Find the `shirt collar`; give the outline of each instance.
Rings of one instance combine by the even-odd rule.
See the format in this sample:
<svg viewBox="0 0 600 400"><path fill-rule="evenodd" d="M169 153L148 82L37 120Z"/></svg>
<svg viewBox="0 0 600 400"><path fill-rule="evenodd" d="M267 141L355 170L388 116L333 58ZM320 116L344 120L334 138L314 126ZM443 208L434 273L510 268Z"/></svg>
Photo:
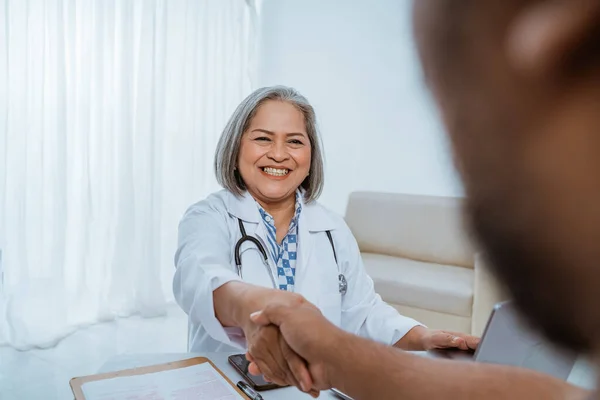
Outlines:
<svg viewBox="0 0 600 400"><path fill-rule="evenodd" d="M290 223L289 232L296 228L302 209L302 195L300 191L296 191L295 212L293 217ZM257 207L264 223L274 227L274 219L259 203L255 201Z"/></svg>
<svg viewBox="0 0 600 400"><path fill-rule="evenodd" d="M297 193L297 201L300 201L301 207L301 213L299 213L298 220L304 228L311 232L316 232L336 229L338 224L324 207L315 201L308 203L304 203L304 194L299 190ZM227 205L229 214L236 218L238 218L245 222L254 223L259 223L262 219L259 210L253 197L246 190L240 196L226 190Z"/></svg>

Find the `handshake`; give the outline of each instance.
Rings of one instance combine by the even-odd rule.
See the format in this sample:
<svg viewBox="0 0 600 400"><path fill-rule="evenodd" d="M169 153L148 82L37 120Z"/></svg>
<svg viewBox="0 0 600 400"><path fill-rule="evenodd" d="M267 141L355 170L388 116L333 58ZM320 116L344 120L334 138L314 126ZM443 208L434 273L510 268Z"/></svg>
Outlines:
<svg viewBox="0 0 600 400"><path fill-rule="evenodd" d="M281 386L289 385L294 386L316 398L320 391L341 386L338 380L343 378L338 364L344 361L344 355L354 351L363 341L355 336L341 330L327 320L317 308L300 295L288 292L270 290L269 302L262 309L251 314L243 327L248 347L247 358L250 363L249 372L254 375L263 375L265 379ZM396 343L395 347L405 350L425 350L437 348L458 348L464 350L475 349L479 342L478 338L462 334L431 330L417 325Z"/></svg>
<svg viewBox="0 0 600 400"><path fill-rule="evenodd" d="M263 375L266 380L282 386L291 385L317 398L320 390L332 388L331 373L327 369L325 353L331 352L339 336L344 333L324 318L319 310L300 295L284 292L289 295L286 302L273 302L260 311L253 313L248 324L244 329L248 345L247 359L250 361L249 372L254 375Z"/></svg>

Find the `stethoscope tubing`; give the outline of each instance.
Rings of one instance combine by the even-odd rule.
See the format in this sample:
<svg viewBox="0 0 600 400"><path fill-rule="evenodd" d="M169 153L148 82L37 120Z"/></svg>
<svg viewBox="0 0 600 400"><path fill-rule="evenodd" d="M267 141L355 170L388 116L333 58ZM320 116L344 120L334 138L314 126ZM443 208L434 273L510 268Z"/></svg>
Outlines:
<svg viewBox="0 0 600 400"><path fill-rule="evenodd" d="M269 264L267 252L261 242L255 237L247 235L245 228L241 219L238 219L239 228L242 236L236 243L234 251L234 257L238 275L243 279L242 270L242 266L240 250L241 246L245 241L249 241L255 244L255 245L263 257L265 267L266 267L274 289L277 289L277 285ZM346 293L348 285L344 275L339 270L339 266L336 252L332 236L330 231L326 231L327 236L332 248L335 261L338 268L339 292L343 295Z"/></svg>

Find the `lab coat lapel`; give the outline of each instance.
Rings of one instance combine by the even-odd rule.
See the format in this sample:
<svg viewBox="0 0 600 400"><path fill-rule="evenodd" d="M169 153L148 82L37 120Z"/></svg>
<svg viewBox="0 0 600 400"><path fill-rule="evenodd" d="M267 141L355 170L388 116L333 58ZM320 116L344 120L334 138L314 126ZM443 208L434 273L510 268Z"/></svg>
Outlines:
<svg viewBox="0 0 600 400"><path fill-rule="evenodd" d="M314 241L313 235L310 234L306 213L306 209L303 209L298 222L298 251L296 265L296 269L295 286L296 292L304 293L306 298L310 300L308 294L311 290L309 265L310 261L310 257L313 251Z"/></svg>
<svg viewBox="0 0 600 400"><path fill-rule="evenodd" d="M316 240L328 240L324 234L320 235L319 232L332 231L336 228L334 221L330 217L324 208L315 202L304 204L300 215L298 228L299 230L299 252L297 261L296 276L296 291L304 294L307 299L317 286L312 278L318 276L315 269L320 268L318 260L320 256L317 252Z"/></svg>
<svg viewBox="0 0 600 400"><path fill-rule="evenodd" d="M247 192L240 196L236 196L229 192L228 199L228 209L230 214L235 218L241 219L244 223L247 234L255 237L259 240L267 254L268 265L272 275L276 272L270 253L270 248L268 244L268 234L260 216L257 203L251 195ZM257 247L249 241L245 241L241 249L242 253L247 249L252 249ZM271 283L269 280L269 287L271 287Z"/></svg>
<svg viewBox="0 0 600 400"><path fill-rule="evenodd" d="M238 196L230 192L228 192L227 200L228 206L228 211L233 217L238 218L245 222L260 223L260 214L256 203L252 196L248 192L244 192L242 195Z"/></svg>
<svg viewBox="0 0 600 400"><path fill-rule="evenodd" d="M258 238L267 253L267 255L271 269L273 269L273 266L271 254L271 249L269 245L268 237L268 233L265 227L264 223L258 223L254 232L254 236Z"/></svg>
<svg viewBox="0 0 600 400"><path fill-rule="evenodd" d="M268 234L261 219L257 204L253 197L248 192L244 192L241 196L237 196L229 192L228 202L229 208L228 207L229 212L233 217L241 219L245 223L246 233L259 239L268 255L269 255L269 250L267 236Z"/></svg>
<svg viewBox="0 0 600 400"><path fill-rule="evenodd" d="M277 280L277 269L272 257L271 250L269 243L268 237L268 233L264 223L262 223L262 217L260 222L256 224L256 227L254 231L254 236L258 238L267 254L267 264L273 279ZM258 210L256 204L254 204L255 208ZM275 287L277 284L275 282ZM260 212L259 217L260 219Z"/></svg>

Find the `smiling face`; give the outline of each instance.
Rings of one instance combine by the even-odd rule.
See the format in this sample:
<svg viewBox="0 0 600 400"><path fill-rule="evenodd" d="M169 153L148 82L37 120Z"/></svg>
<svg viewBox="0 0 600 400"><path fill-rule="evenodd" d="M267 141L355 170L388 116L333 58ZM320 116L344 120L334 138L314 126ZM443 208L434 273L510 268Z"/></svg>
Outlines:
<svg viewBox="0 0 600 400"><path fill-rule="evenodd" d="M270 204L290 201L294 201L295 192L309 174L311 162L311 145L307 132L303 113L290 103L274 100L268 100L259 106L256 113L242 137L238 162L238 170L249 193L261 204Z"/></svg>

